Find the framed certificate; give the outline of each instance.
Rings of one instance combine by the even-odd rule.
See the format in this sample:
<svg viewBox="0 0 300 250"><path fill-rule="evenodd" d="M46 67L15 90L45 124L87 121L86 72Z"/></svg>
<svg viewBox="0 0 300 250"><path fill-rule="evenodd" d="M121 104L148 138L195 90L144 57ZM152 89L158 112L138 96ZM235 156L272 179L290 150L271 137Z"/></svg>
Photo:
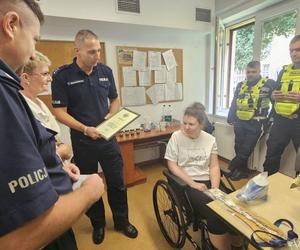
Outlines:
<svg viewBox="0 0 300 250"><path fill-rule="evenodd" d="M140 115L126 108L122 108L122 109L112 116L96 127L97 131L100 133L103 138L107 140L111 139L114 135L125 127L132 122L137 119Z"/></svg>

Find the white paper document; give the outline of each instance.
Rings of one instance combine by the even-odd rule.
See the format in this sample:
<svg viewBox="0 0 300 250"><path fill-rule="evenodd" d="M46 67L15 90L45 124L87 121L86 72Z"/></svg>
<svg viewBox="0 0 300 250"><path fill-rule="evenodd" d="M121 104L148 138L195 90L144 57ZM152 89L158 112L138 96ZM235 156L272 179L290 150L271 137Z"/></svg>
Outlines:
<svg viewBox="0 0 300 250"><path fill-rule="evenodd" d="M167 70L165 65L161 65L160 69L159 70L155 70L154 73L154 79L155 77L154 82L157 83L166 83L167 79Z"/></svg>
<svg viewBox="0 0 300 250"><path fill-rule="evenodd" d="M151 73L150 68L144 68L146 69L138 72L139 76L139 86L150 86L151 84Z"/></svg>
<svg viewBox="0 0 300 250"><path fill-rule="evenodd" d="M166 84L165 85L165 100L168 101L177 100L181 100L183 98L183 94L182 83L168 83Z"/></svg>
<svg viewBox="0 0 300 250"><path fill-rule="evenodd" d="M146 93L149 97L152 103L155 104L156 104L165 100L165 88L164 84L155 84L148 88L146 92Z"/></svg>
<svg viewBox="0 0 300 250"><path fill-rule="evenodd" d="M146 66L146 61L147 53L145 52L134 50L133 53L133 68L136 70L144 70Z"/></svg>
<svg viewBox="0 0 300 250"><path fill-rule="evenodd" d="M167 71L166 82L169 83L176 83L177 77L177 67L172 68L171 70Z"/></svg>
<svg viewBox="0 0 300 250"><path fill-rule="evenodd" d="M82 183L86 178L90 176L91 175L80 175L79 180L78 181L73 183L73 187L72 185L73 190L75 190L79 188L80 188L80 187Z"/></svg>
<svg viewBox="0 0 300 250"><path fill-rule="evenodd" d="M168 71L177 66L176 60L172 50L167 50L169 51L166 51L162 53L163 55L164 60L167 67L167 69Z"/></svg>
<svg viewBox="0 0 300 250"><path fill-rule="evenodd" d="M123 78L124 86L128 87L131 86L137 86L136 71L132 68L134 67L124 67L122 68L123 74Z"/></svg>
<svg viewBox="0 0 300 250"><path fill-rule="evenodd" d="M124 87L121 89L122 99L122 105L125 106L133 106L144 105L146 104L146 100L145 89L144 87Z"/></svg>
<svg viewBox="0 0 300 250"><path fill-rule="evenodd" d="M148 54L148 64L151 70L159 70L161 66L161 52L149 51Z"/></svg>

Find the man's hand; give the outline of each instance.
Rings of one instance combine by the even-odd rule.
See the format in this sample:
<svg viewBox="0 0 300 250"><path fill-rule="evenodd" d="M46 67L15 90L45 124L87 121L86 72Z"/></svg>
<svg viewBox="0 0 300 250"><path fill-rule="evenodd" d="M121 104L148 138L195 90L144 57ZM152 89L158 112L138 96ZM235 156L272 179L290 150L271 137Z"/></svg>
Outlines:
<svg viewBox="0 0 300 250"><path fill-rule="evenodd" d="M208 190L207 186L205 184L196 182L192 182L194 183L191 185L191 187L200 191L203 192Z"/></svg>
<svg viewBox="0 0 300 250"><path fill-rule="evenodd" d="M101 136L95 127L87 127L85 131L87 136L88 136L94 140L96 140L100 138L101 138Z"/></svg>
<svg viewBox="0 0 300 250"><path fill-rule="evenodd" d="M286 96L287 99L293 102L298 103L300 102L300 92L288 92L288 94Z"/></svg>
<svg viewBox="0 0 300 250"><path fill-rule="evenodd" d="M272 93L272 97L275 101L286 100L286 95L283 94L282 91L276 90L275 89Z"/></svg>
<svg viewBox="0 0 300 250"><path fill-rule="evenodd" d="M104 192L104 186L102 178L97 174L91 174L87 179L82 182L81 187L82 188L88 188L89 190L89 192L88 192L91 196L93 202L92 203L92 204L99 200L102 195Z"/></svg>
<svg viewBox="0 0 300 250"><path fill-rule="evenodd" d="M80 171L78 167L76 165L72 163L65 163L63 167L63 170L64 168L65 172L67 172L69 176L74 182L78 181L78 180L80 176Z"/></svg>

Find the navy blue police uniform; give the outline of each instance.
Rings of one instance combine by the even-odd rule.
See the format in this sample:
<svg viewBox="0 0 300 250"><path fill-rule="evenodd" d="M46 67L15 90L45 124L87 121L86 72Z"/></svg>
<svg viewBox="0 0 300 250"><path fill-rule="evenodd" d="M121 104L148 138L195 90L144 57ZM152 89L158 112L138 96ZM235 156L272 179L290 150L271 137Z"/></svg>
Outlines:
<svg viewBox="0 0 300 250"><path fill-rule="evenodd" d="M76 64L76 57L72 64L63 66L56 71L53 75L52 90L52 104L54 108L61 107L66 107L68 113L77 120L87 126L91 126L95 127L104 121L105 117L109 112L109 106L108 99L112 100L118 97L112 71L108 66L101 64L96 65L89 76ZM115 138L108 141L102 138L93 140L79 131L71 129L71 138L75 162L78 166L82 174L89 174L96 173L98 169L98 162L101 165L107 184L108 201L112 211L115 225L121 225L128 222L128 215L127 192L123 178L123 163L119 146ZM95 230L105 226L105 213L103 201L100 199L87 211L87 215L90 219Z"/></svg>
<svg viewBox="0 0 300 250"><path fill-rule="evenodd" d="M267 143L267 150L266 157L265 161L263 165L265 171L268 171L268 174L271 175L279 171L280 165L281 157L286 146L287 146L291 140L296 151L299 151L300 145L300 108L290 117L286 117L281 115L274 111L274 120ZM281 90L281 84L282 76L285 70L286 69L282 69L279 74L276 83L276 90ZM295 168L296 172L300 172L300 162L296 162Z"/></svg>
<svg viewBox="0 0 300 250"><path fill-rule="evenodd" d="M260 99L265 98L271 100L271 94L275 87L275 80L268 79L259 91L258 105L252 118L248 120L241 120L237 115L237 99L241 98L240 94L243 82L241 82L237 85L231 105L229 111L228 115L227 122L234 125L235 141L235 145L234 147L236 155L235 156L230 163L231 174L230 178L234 180L238 180L244 178L248 176L248 171L247 166L248 160L264 130L268 126L269 122L269 106L265 107L264 108L260 107ZM262 78L256 80L251 82L247 82L248 86L249 94L256 84L257 85Z"/></svg>
<svg viewBox="0 0 300 250"><path fill-rule="evenodd" d="M18 77L5 63L0 60L0 129L2 132L0 135L1 148L0 153L1 171L0 178L0 196L2 200L0 210L0 237L16 229L26 223L39 216L53 206L58 199L59 195L67 193L72 190L72 184L69 177L62 168L61 162L56 155L55 150L55 146L54 133L49 133L34 117L27 103L23 97L19 92L21 90L20 81ZM72 230L68 230L45 248L48 250L58 250L62 249L73 250L77 249L76 242ZM63 247L57 247L53 248L54 245Z"/></svg>

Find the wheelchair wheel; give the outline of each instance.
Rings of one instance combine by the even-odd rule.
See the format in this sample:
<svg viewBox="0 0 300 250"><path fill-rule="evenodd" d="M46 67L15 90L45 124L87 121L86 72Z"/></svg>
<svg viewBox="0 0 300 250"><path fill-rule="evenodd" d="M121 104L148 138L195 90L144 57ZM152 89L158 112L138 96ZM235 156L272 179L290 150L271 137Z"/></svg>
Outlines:
<svg viewBox="0 0 300 250"><path fill-rule="evenodd" d="M160 229L168 243L174 248L181 248L184 246L186 238L186 231L183 214L182 212L182 208L171 186L167 182L163 180L159 180L155 185L153 191L153 202L156 218L159 225Z"/></svg>

